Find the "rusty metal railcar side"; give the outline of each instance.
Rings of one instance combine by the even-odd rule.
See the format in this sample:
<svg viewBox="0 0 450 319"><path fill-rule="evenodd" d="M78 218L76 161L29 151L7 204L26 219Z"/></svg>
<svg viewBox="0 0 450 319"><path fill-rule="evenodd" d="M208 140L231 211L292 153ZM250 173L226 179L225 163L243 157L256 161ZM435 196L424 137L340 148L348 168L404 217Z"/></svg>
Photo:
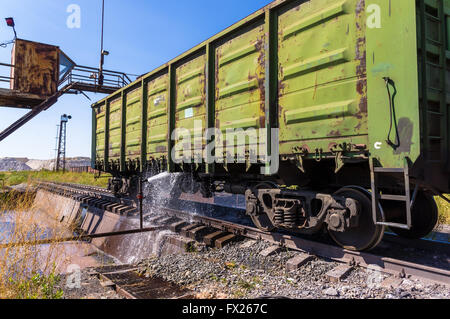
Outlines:
<svg viewBox="0 0 450 319"><path fill-rule="evenodd" d="M151 131L151 118L146 133L147 143L140 148L150 156L142 156L141 170L152 160L168 161L172 146L169 140L170 134L162 123L174 121L170 128L183 127L192 130L194 120L203 115L202 124L225 130L227 128L280 127L280 141L279 150L283 160L296 162L299 167L298 158L336 160L336 171L358 158L367 159L368 155L379 165L386 168L403 167L406 157L414 175L435 185L440 191L449 191L448 174L450 167L449 154L448 109L441 93L447 81L443 66L448 46L448 35L446 25L449 2L445 0L417 1L417 5L381 0L348 0L344 1L316 0L307 2L297 1L276 1L226 30L145 76L142 81L146 87L173 68L174 82L170 91L170 80L148 92L158 94L152 102L152 96L144 97L150 116L163 114L163 108L168 107L156 134ZM366 10L375 6L380 9L382 27L367 27L366 19L372 19ZM193 59L199 61L191 72L184 72L181 64ZM392 102L395 108L395 120L389 111L388 89L395 92ZM161 104L162 108L155 113L151 113L152 103ZM386 88L386 78L394 80L394 86ZM392 147L385 142L390 130L389 140L399 147ZM427 54L421 54L425 41L428 48ZM388 126L393 120L396 129L396 133ZM164 117L176 110L171 120ZM419 99L430 101L421 104L419 113ZM417 29L417 34L410 33L408 29ZM213 65L206 65L207 61L214 61ZM188 92L200 89L199 93Z"/></svg>
<svg viewBox="0 0 450 319"><path fill-rule="evenodd" d="M192 138L187 141L183 141L183 148L175 150L175 159L181 159L186 156L190 157L195 156L203 158L203 150L205 146L203 139L204 130L206 127L206 115L207 111L206 106L206 56L204 52L200 51L199 53L186 60L180 62L174 69L174 96L173 107L171 110L174 123L172 130L187 130ZM188 149L190 154L185 154Z"/></svg>
<svg viewBox="0 0 450 319"><path fill-rule="evenodd" d="M342 218L351 230L352 217L344 217L342 200L333 195L270 189L273 185L306 186L316 192L339 193L365 203L372 200L373 237L360 247L372 248L381 237L380 228L385 225L406 230L416 236L434 225L435 207L427 191L450 192L448 71L450 7L450 0L391 1L387 0L278 0L145 76L109 97L93 105L94 110L104 104L113 104L114 97L121 96L121 107L115 106L113 113L121 118L121 140L117 136L119 127L111 122L105 142L110 153L100 165L118 177L130 177L139 171L156 173L162 171L190 173L204 185L215 187L212 182L224 182L226 191L245 194L253 217L259 217L263 197L290 197L283 202L293 210L284 212L292 225L292 212L303 209L301 218L311 218L313 201L319 198L332 208L325 220L336 237L344 230ZM189 149L200 155L201 148L195 143L201 129L212 128L225 133L227 129L279 129L279 143L272 146L270 134L246 142L245 164L225 158L231 151L215 140L216 164L200 164L176 165L171 154L175 146L171 135L176 128L186 129L194 137L175 152L178 157L183 157ZM128 133L125 128L128 110L126 97L131 88L139 85L142 89L140 139L140 156L138 146L132 155L141 159L139 168L126 165ZM268 155L279 154L281 166L276 174L261 174L260 170L265 164L260 157L257 163L249 163L250 147L257 142L263 144ZM280 212L265 203L264 207L272 221L283 220ZM429 217L419 231L417 221L424 210ZM298 198L301 194L312 201L307 205ZM380 214L379 205L386 207L386 214ZM202 138L202 149L211 141Z"/></svg>
<svg viewBox="0 0 450 319"><path fill-rule="evenodd" d="M141 151L142 151L141 147L143 142L142 136L143 128L143 124L142 120L143 114L142 88L140 83L126 92L126 103L125 101L126 109L125 150L125 164L128 170L138 172L140 171Z"/></svg>
<svg viewBox="0 0 450 319"><path fill-rule="evenodd" d="M156 169L157 163L162 163L165 158L168 158L169 116L168 117L169 109L169 74L166 72L147 81L143 81L144 85L147 89L147 92L145 96L147 100L147 122L148 128L146 133L147 137L146 152L144 152L144 160Z"/></svg>

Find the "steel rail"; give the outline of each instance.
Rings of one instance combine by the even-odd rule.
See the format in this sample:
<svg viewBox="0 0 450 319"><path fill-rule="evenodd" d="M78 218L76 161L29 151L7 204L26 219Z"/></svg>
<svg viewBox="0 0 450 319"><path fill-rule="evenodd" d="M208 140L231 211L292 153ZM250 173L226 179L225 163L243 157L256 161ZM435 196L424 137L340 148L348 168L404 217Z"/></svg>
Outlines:
<svg viewBox="0 0 450 319"><path fill-rule="evenodd" d="M70 188L79 190L84 191L88 191L94 194L95 192L99 192L110 195L113 195L113 192L101 187L92 186L88 185L75 184L69 183L57 183L57 184L50 182L39 180L37 180L38 184L49 185L56 185L65 187L70 189Z"/></svg>
<svg viewBox="0 0 450 319"><path fill-rule="evenodd" d="M358 252L345 249L340 247L298 237L294 235L290 235L279 233L267 233L255 228L237 224L210 217L190 214L190 213L164 207L157 207L164 213L171 216L199 223L209 227L214 228L240 236L255 240L263 240L293 250L340 262L347 263L353 266L357 266L367 268L375 268L385 273L401 277L414 276L429 280L443 284L450 285L450 270L427 266L394 258L386 257L373 254L369 252ZM46 183L55 188L62 186L54 183Z"/></svg>
<svg viewBox="0 0 450 319"><path fill-rule="evenodd" d="M358 252L345 249L340 247L305 239L293 235L289 235L278 233L270 233L264 232L258 229L229 222L204 216L192 215L188 213L161 207L157 207L170 215L188 219L194 222L198 222L207 226L225 231L254 240L262 240L294 250L349 264L366 268L372 268L376 266L384 272L393 275L399 275L403 277L408 275L415 276L450 285L450 270L436 268L409 262L398 259L380 256L366 252Z"/></svg>

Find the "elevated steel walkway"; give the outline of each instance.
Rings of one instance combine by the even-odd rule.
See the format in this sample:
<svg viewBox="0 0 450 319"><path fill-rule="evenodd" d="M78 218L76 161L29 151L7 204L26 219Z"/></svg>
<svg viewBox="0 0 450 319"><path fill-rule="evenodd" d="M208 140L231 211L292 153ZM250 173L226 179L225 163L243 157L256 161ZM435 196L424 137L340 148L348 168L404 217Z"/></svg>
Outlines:
<svg viewBox="0 0 450 319"><path fill-rule="evenodd" d="M39 114L54 105L63 94L75 94L88 92L106 94L111 94L132 82L129 76L125 73L108 70L101 70L94 68L77 65L57 47L47 45L24 40L16 39L19 49L13 50L12 64L0 63L0 67L10 68L9 75L0 75L0 82L7 82L11 88L0 88L0 106L16 108L29 109L28 113L0 133L0 142L9 136ZM18 53L21 45L28 50L23 49ZM43 47L48 51L42 55ZM29 50L35 50L30 55Z"/></svg>

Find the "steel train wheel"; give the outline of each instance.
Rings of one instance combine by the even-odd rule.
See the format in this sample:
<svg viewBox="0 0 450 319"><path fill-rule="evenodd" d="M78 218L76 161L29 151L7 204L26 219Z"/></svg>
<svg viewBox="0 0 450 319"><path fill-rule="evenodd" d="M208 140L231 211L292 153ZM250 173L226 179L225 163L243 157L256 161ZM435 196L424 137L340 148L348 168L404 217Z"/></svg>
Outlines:
<svg viewBox="0 0 450 319"><path fill-rule="evenodd" d="M272 223L269 217L264 212L264 214L257 216L251 216L251 218L256 227L260 230L266 232L271 232L275 230L276 228Z"/></svg>
<svg viewBox="0 0 450 319"><path fill-rule="evenodd" d="M431 233L438 223L439 214L437 204L432 196L423 192L418 192L414 205L412 208L412 228L409 230L397 228L391 228L392 231L401 237L409 239L419 239L424 237ZM396 212L405 215L405 205L401 203L391 203L385 209L387 214L395 213ZM402 223L406 221L398 221Z"/></svg>
<svg viewBox="0 0 450 319"><path fill-rule="evenodd" d="M355 190L359 190L361 192L366 195L370 202L372 202L372 197L371 192L359 186L348 186L345 188L350 188ZM386 220L385 212L384 211L382 206L379 202L378 205L378 209L377 214L378 220L385 222ZM367 248L366 250L370 250L375 248L379 245L382 240L383 239L386 227L384 225L383 228L383 233L379 238L379 240L372 245L373 246Z"/></svg>
<svg viewBox="0 0 450 319"><path fill-rule="evenodd" d="M360 205L360 209L359 226L348 230L344 232L329 231L331 238L339 245L344 248L357 251L369 250L375 248L381 241L384 235L384 226L374 224L373 220L371 200L368 195L359 190L351 188L344 188L333 194L336 195L354 199L358 201Z"/></svg>

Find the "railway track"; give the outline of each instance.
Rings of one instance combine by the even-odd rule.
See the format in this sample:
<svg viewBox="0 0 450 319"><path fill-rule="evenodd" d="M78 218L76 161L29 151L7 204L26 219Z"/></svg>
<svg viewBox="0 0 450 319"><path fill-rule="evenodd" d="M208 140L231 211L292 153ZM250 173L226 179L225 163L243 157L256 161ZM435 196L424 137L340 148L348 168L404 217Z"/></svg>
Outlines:
<svg viewBox="0 0 450 319"><path fill-rule="evenodd" d="M39 186L52 185L57 185L61 188L68 190L75 191L77 191L81 193L88 194L93 196L97 196L99 195L104 196L115 197L114 196L113 192L101 187L92 186L88 185L75 184L71 183L51 183L43 181L38 181Z"/></svg>
<svg viewBox="0 0 450 319"><path fill-rule="evenodd" d="M448 264L450 248L447 244L428 241L417 241L409 242L435 253L446 254L446 264L439 267L427 265L421 262L417 262L398 257L387 256L379 252L357 252L344 249L331 244L303 238L288 234L278 233L266 233L255 228L234 223L211 217L196 215L186 212L165 207L158 207L160 214L151 222L166 221L171 220L169 229L173 230L198 241L203 241L207 244L219 247L230 242L246 238L254 240L262 240L277 246L296 251L302 256L312 255L342 263L341 271L345 272L355 267L371 268L375 266L383 272L397 278L416 277L443 284L450 285L450 272ZM137 216L138 210L134 207L126 207L108 191L94 187L69 184L60 184L44 182L38 186L53 193L79 200L88 205L103 209L112 205L123 207L114 211L133 218ZM386 241L398 244L409 245L403 239L390 235Z"/></svg>
<svg viewBox="0 0 450 319"><path fill-rule="evenodd" d="M70 183L59 183L59 185L65 186L67 187L74 188L82 190L84 190L92 192L97 192L113 196L113 192L110 191L104 188L100 187L85 185L76 184Z"/></svg>

